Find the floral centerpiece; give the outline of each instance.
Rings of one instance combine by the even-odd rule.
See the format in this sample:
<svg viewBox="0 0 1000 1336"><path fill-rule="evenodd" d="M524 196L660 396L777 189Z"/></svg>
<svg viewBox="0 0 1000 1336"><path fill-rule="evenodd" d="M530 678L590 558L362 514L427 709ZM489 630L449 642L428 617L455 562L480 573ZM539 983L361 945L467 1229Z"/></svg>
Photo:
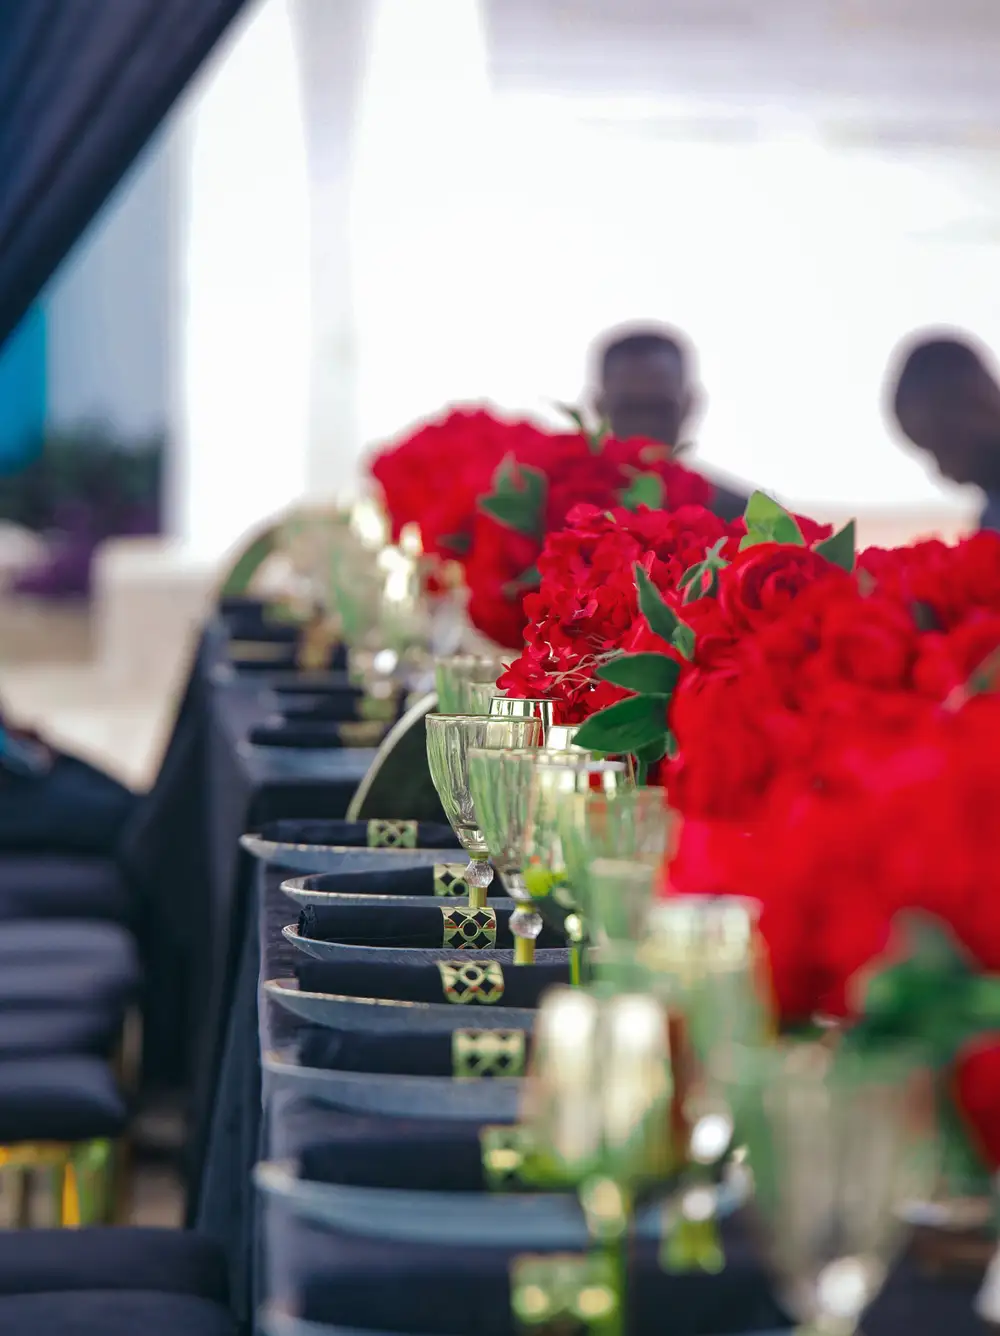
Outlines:
<svg viewBox="0 0 1000 1336"><path fill-rule="evenodd" d="M710 502L713 488L706 480L677 461L669 448L643 439L617 441L601 431L589 432L578 414L568 409L574 430L558 434L522 420L505 420L489 410L458 408L421 427L375 455L369 469L380 488L395 536L408 524L418 524L425 553L461 565L469 593L468 614L474 626L499 645L519 650L529 618L524 601L540 581L538 562L547 535L563 528L572 509L584 501L601 508L651 506L668 511Z"/></svg>
<svg viewBox="0 0 1000 1336"><path fill-rule="evenodd" d="M1000 536L982 533L951 548L937 541L855 555L853 526L831 535L756 493L742 525L727 527L698 507L674 513L576 510L564 531L550 536L539 559L540 589L526 600L527 646L500 683L515 694L552 696L571 720L586 719L576 741L597 751L632 751L684 818L682 842L670 872L671 891L738 893L759 900L778 1013L786 1026L833 1019L859 1040L873 1031L920 1039L932 1049L945 1087L954 1082L971 1136L962 1139L981 1165L1000 1165L1000 976L1000 863L993 842L992 814L1000 797L1000 699L993 690L1000 663Z"/></svg>

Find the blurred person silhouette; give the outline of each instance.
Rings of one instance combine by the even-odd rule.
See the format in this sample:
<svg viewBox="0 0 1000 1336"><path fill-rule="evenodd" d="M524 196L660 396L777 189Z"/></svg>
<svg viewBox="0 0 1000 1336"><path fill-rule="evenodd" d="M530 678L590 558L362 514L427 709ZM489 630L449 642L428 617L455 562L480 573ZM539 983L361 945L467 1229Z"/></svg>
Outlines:
<svg viewBox="0 0 1000 1336"><path fill-rule="evenodd" d="M59 752L33 731L14 727L0 712L0 852L77 853L115 859L124 828L137 808L139 797L105 772L74 756Z"/></svg>
<svg viewBox="0 0 1000 1336"><path fill-rule="evenodd" d="M603 335L596 344L595 368L597 389L593 407L618 439L642 436L675 448L684 444L684 433L699 404L700 395L692 371L693 356L683 335L662 327L636 327ZM716 490L711 509L723 519L732 520L743 516L748 497L709 479Z"/></svg>
<svg viewBox="0 0 1000 1336"><path fill-rule="evenodd" d="M977 486L985 495L985 505L980 517L980 528L1000 531L1000 387L995 370L987 363L987 354L978 350L973 340L961 336L926 333L910 336L897 355L897 367L890 381L892 410L899 427L911 443L933 459L941 475L956 484Z"/></svg>

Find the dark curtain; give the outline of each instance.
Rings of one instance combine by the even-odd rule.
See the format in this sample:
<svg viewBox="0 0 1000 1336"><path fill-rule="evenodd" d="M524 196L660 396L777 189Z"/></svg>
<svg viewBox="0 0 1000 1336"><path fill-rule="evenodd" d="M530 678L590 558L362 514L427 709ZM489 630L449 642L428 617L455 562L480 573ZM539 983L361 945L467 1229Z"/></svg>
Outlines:
<svg viewBox="0 0 1000 1336"><path fill-rule="evenodd" d="M246 0L0 0L0 346L12 333L32 302L153 134L161 121Z"/></svg>

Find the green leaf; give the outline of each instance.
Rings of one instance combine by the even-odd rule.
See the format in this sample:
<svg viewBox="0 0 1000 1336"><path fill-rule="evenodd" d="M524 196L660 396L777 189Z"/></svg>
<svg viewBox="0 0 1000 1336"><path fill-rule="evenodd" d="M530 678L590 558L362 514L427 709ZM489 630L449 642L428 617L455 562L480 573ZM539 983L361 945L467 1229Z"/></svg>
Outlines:
<svg viewBox="0 0 1000 1336"><path fill-rule="evenodd" d="M805 546L804 538L793 516L776 501L761 491L755 491L749 498L744 516L748 532L740 545L740 551L763 542L774 542L798 546Z"/></svg>
<svg viewBox="0 0 1000 1336"><path fill-rule="evenodd" d="M509 455L501 463L494 474L493 491L479 501L480 508L503 525L527 536L541 538L543 531L543 519L547 482L546 475L540 470L526 466L518 466Z"/></svg>
<svg viewBox="0 0 1000 1336"><path fill-rule="evenodd" d="M637 473L629 485L621 494L621 503L626 509L634 510L643 505L653 509L660 509L663 505L665 492L662 478L654 472Z"/></svg>
<svg viewBox="0 0 1000 1336"><path fill-rule="evenodd" d="M643 567L637 563L634 568L637 588L639 608L653 632L668 642L672 642L675 631L681 623L678 617L666 603Z"/></svg>
<svg viewBox="0 0 1000 1336"><path fill-rule="evenodd" d="M855 564L856 550L856 522L852 519L839 531L816 545L814 550L833 564L848 572L852 572Z"/></svg>
<svg viewBox="0 0 1000 1336"><path fill-rule="evenodd" d="M678 588L685 591L683 602L686 604L715 593L718 585L718 573L730 564L720 553L728 540L724 536L706 550L704 559L690 567L682 574L678 581Z"/></svg>
<svg viewBox="0 0 1000 1336"><path fill-rule="evenodd" d="M675 687L681 667L673 660L661 654L647 652L622 655L602 665L594 674L596 678L641 694L669 697Z"/></svg>
<svg viewBox="0 0 1000 1336"><path fill-rule="evenodd" d="M691 627L684 623L679 623L672 642L677 651L687 660L692 660L695 652L695 636Z"/></svg>
<svg viewBox="0 0 1000 1336"><path fill-rule="evenodd" d="M665 701L661 696L634 696L617 703L594 715L581 726L574 739L574 744L586 750L601 752L611 755L636 752L656 742L665 735L667 729Z"/></svg>
<svg viewBox="0 0 1000 1336"><path fill-rule="evenodd" d="M471 544L471 536L467 533L456 533L443 536L438 540L440 545L459 555L464 555L469 551Z"/></svg>
<svg viewBox="0 0 1000 1336"><path fill-rule="evenodd" d="M684 657L690 659L693 655L695 643L693 630L679 619L666 603L642 566L637 563L635 569L639 608L654 633L674 646Z"/></svg>

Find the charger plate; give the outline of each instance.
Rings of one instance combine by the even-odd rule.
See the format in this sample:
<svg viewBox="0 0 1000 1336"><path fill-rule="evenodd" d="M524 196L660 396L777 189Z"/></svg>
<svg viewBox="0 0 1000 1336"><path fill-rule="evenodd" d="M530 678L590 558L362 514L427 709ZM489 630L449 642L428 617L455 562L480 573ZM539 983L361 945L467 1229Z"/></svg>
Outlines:
<svg viewBox="0 0 1000 1336"><path fill-rule="evenodd" d="M264 1161L257 1165L254 1176L258 1190L299 1217L350 1234L361 1234L389 1241L463 1247L474 1237L477 1246L508 1248L517 1250L586 1251L591 1244L584 1216L576 1193L478 1193L434 1192L389 1188L366 1188L304 1181L297 1176L293 1162ZM636 1236L656 1241L661 1237L664 1220L663 1200L639 1208L635 1224ZM723 1184L718 1197L718 1214L726 1216L747 1200L746 1190L729 1190Z"/></svg>
<svg viewBox="0 0 1000 1336"><path fill-rule="evenodd" d="M360 905L394 904L410 907L426 907L434 904L452 906L468 906L468 896L421 895L411 896L395 895L389 892L373 893L322 890L316 884L321 877L325 880L330 873L290 878L281 883L280 889L298 905L350 905L355 902ZM488 897L489 907L514 910L514 902L508 897ZM432 864L459 876L465 865L447 862ZM376 868L375 871L389 871L398 870L398 864L396 868ZM340 871L359 871L355 868Z"/></svg>
<svg viewBox="0 0 1000 1336"><path fill-rule="evenodd" d="M453 1118L459 1120L503 1122L516 1119L523 1086L521 1078L509 1077L483 1078L459 1078L344 1071L302 1066L291 1051L271 1051L263 1055L262 1066L265 1082L285 1091L294 1086L301 1095L350 1111L396 1117Z"/></svg>
<svg viewBox="0 0 1000 1336"><path fill-rule="evenodd" d="M313 1024L348 1028L361 1024L373 1027L395 1028L404 1023L423 1033L448 1033L458 1028L481 1029L527 1029L531 1027L536 1013L534 1009L459 1003L454 1004L357 997L300 991L294 978L266 980L262 985L265 995L291 1013Z"/></svg>
<svg viewBox="0 0 1000 1336"><path fill-rule="evenodd" d="M375 965L385 962L391 953L398 957L404 951L407 963L421 964L468 959L496 959L502 957L513 965L511 949L479 948L435 948L398 946L354 945L309 938L300 935L295 924L282 928L282 936L302 952L316 959L332 963L370 964ZM564 948L542 948L536 952L536 958L541 962L569 961L569 952ZM451 905L450 900L443 903Z"/></svg>
<svg viewBox="0 0 1000 1336"><path fill-rule="evenodd" d="M243 849L259 860L277 864L288 869L313 874L338 872L391 871L402 866L421 867L438 864L454 865L459 871L466 866L467 857L461 849L371 849L362 847L297 844L268 840L256 833L241 835L240 844Z"/></svg>

